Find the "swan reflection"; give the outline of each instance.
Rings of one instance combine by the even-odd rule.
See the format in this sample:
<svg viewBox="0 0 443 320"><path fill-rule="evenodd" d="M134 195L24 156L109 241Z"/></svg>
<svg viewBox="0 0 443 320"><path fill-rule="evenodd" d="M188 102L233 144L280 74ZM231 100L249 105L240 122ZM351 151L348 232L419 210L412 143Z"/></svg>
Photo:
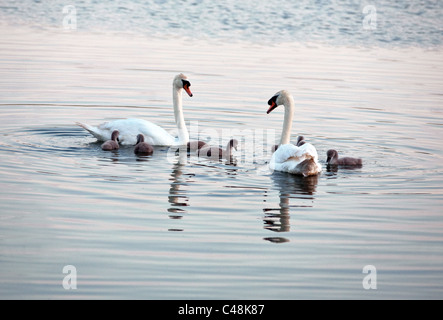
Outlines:
<svg viewBox="0 0 443 320"><path fill-rule="evenodd" d="M188 186L189 178L194 176L192 175L183 175L183 169L184 165L179 162L174 164L170 180L171 181L170 186L169 192L168 201L172 206L167 211L171 214L168 216L172 219L181 219L186 212L185 207L189 206L189 198L186 194L186 190L184 187Z"/></svg>
<svg viewBox="0 0 443 320"><path fill-rule="evenodd" d="M286 232L290 231L290 209L300 207L309 207L310 205L305 205L305 200L313 200L318 182L318 175L306 177L294 175L288 173L275 171L271 176L274 185L279 192L279 208L272 207L263 209L264 213L264 228L274 232ZM277 243L288 242L289 240L283 237L265 237L264 240L265 240Z"/></svg>

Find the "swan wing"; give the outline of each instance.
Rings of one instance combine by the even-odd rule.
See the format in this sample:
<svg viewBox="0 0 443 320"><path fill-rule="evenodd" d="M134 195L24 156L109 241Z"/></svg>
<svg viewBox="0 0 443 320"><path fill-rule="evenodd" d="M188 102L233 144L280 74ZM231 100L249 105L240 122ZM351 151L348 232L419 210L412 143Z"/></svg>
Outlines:
<svg viewBox="0 0 443 320"><path fill-rule="evenodd" d="M301 162L307 159L313 158L316 160L318 157L317 152L314 146L310 143L306 143L299 147L292 144L287 144L279 146L275 153L274 151L273 158L276 163L283 163L290 160Z"/></svg>
<svg viewBox="0 0 443 320"><path fill-rule="evenodd" d="M118 129L120 144L123 145L135 145L137 141L137 136L139 133L143 134L147 143L158 146L168 146L176 144L176 139L165 130L159 126L151 122L141 119L130 118L128 119L121 119L103 123L96 127L78 123L77 124L84 128L100 141L104 141L109 140L113 131Z"/></svg>
<svg viewBox="0 0 443 320"><path fill-rule="evenodd" d="M305 174L305 165L301 165L307 160L312 160L316 167L315 171L321 172L321 168L318 162L318 155L316 150L314 146L310 143L306 143L299 147L289 144L281 145L274 153L271 158L270 167L273 170L282 171L297 174Z"/></svg>
<svg viewBox="0 0 443 320"><path fill-rule="evenodd" d="M126 119L119 119L99 125L99 129L111 132L118 129L120 133L119 138L122 145L135 145L137 141L137 136L139 133L143 134L147 143L158 146L169 146L175 143L174 137L161 127L149 121L133 118Z"/></svg>
<svg viewBox="0 0 443 320"><path fill-rule="evenodd" d="M86 130L91 134L99 141L106 141L111 139L111 133L110 133L106 130L102 130L97 127L91 126L90 125L77 122L76 123L76 124Z"/></svg>

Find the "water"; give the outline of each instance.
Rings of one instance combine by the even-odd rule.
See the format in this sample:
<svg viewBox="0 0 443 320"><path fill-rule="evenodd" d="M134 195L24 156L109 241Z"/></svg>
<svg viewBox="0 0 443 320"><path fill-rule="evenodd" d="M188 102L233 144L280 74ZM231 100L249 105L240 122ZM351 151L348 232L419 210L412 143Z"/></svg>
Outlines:
<svg viewBox="0 0 443 320"><path fill-rule="evenodd" d="M316 299L442 299L443 293L442 139L443 128L441 27L438 18L441 2L423 1L401 10L396 19L417 16L417 23L395 41L397 29L385 27L382 12L395 12L383 2L377 2L378 24L376 31L352 31L323 30L319 21L306 18L314 11L326 17L331 8L342 14L331 24L338 28L347 15L361 21L338 5L304 1L299 13L289 2L280 7L261 2L246 14L243 8L253 3L216 5L205 1L187 2L175 12L160 0L145 4L131 2L125 11L118 1L105 6L91 1L77 5L77 31L65 31L60 25L61 2L26 2L2 4L0 50L0 186L0 296L4 299L118 299ZM241 140L234 164L178 156L159 146L152 157L136 157L131 146L105 153L94 139L74 123L78 121L91 124L124 117L146 118L173 132L171 80L179 71L187 74L195 97L184 97L184 115L192 133L215 144L224 144L232 134ZM279 138L284 113L281 107L266 116L268 98L284 87L293 93L296 103L292 140L300 134L316 146L324 171L320 176L307 179L266 171L272 143ZM326 171L326 150L334 147L343 155L363 157L364 165L361 169ZM308 37L307 32L293 33L298 20L280 32L282 17L275 20L260 14L271 7L312 22L309 26L317 37ZM362 285L365 265L375 265L377 272L377 290L365 290ZM77 269L77 290L63 289L63 266L72 265ZM201 6L221 19L201 26L201 33L194 32L199 24L196 13ZM178 15L189 25L177 27L163 19L165 15ZM151 19L133 18L146 15L141 7L149 7ZM263 24L255 16L270 22L270 28L256 28ZM221 24L224 10L230 9L230 18ZM350 1L348 7L364 7L364 3ZM82 20L84 7L93 18ZM239 21L241 13L250 18Z"/></svg>
<svg viewBox="0 0 443 320"><path fill-rule="evenodd" d="M63 15L63 9L69 5L75 5L76 15L76 26L78 31L113 32L129 32L164 38L179 37L210 39L221 41L241 40L265 44L285 42L316 42L346 45L408 46L413 43L422 46L433 46L441 44L443 31L441 21L443 3L438 0L393 1L381 0L342 0L258 1L246 0L242 1L228 0L223 2L203 0L166 1L162 0L132 1L100 1L88 0L79 2L59 0L39 1L11 1L1 0L0 5L0 12L3 21L15 25L31 25L40 29L59 28L63 22L68 24L73 23L68 17L71 10L67 7Z"/></svg>

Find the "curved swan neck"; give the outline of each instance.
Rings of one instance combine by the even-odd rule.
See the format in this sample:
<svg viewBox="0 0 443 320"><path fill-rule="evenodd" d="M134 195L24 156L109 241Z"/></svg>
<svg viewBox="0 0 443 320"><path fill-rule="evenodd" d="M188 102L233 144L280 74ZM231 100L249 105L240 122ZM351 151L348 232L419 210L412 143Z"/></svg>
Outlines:
<svg viewBox="0 0 443 320"><path fill-rule="evenodd" d="M282 132L280 144L281 145L290 143L290 138L291 134L292 124L294 112L294 100L292 96L288 95L284 97L283 105L285 106L284 120Z"/></svg>
<svg viewBox="0 0 443 320"><path fill-rule="evenodd" d="M174 112L175 120L178 131L179 143L182 145L186 145L189 141L189 134L185 124L184 115L183 117L182 100L182 91L184 90L173 85L173 100Z"/></svg>

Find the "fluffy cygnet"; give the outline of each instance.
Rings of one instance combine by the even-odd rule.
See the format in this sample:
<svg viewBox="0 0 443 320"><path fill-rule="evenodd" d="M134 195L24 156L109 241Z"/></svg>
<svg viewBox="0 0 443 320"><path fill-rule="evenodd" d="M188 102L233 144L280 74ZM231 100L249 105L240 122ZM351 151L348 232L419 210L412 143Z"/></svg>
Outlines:
<svg viewBox="0 0 443 320"><path fill-rule="evenodd" d="M236 139L231 139L227 145L226 150L224 150L218 147L210 146L206 146L198 150L198 156L203 156L209 158L216 159L220 159L224 158L228 160L232 157L232 151L233 147L236 151L237 150L238 142Z"/></svg>
<svg viewBox="0 0 443 320"><path fill-rule="evenodd" d="M137 154L144 154L149 155L147 154L152 154L154 150L152 146L146 142L145 143L143 134L138 134L137 137L137 141L136 145L134 149L134 153Z"/></svg>
<svg viewBox="0 0 443 320"><path fill-rule="evenodd" d="M332 165L353 166L361 166L362 164L362 159L358 158L347 157L339 158L338 152L333 149L331 149L327 151L327 161L326 161L328 165Z"/></svg>
<svg viewBox="0 0 443 320"><path fill-rule="evenodd" d="M101 145L101 148L106 151L109 151L119 149L119 145L118 140L119 132L118 130L114 130L112 133L111 138L112 139L105 142Z"/></svg>

